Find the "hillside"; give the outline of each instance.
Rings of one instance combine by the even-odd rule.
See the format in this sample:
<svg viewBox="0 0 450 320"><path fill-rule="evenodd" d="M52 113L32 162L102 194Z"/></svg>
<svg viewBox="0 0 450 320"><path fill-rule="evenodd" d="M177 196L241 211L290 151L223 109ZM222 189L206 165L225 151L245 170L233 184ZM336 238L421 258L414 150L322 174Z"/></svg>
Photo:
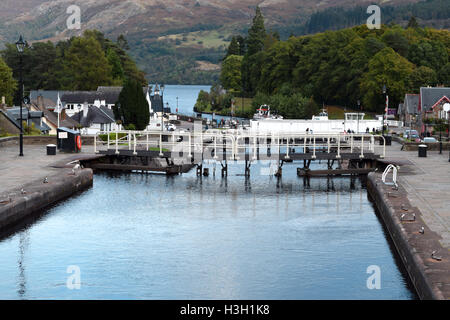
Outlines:
<svg viewBox="0 0 450 320"><path fill-rule="evenodd" d="M232 34L244 34L250 24L256 5L260 6L264 15L267 29L280 30L282 36L305 33L305 28L311 16L333 8L343 8L350 11L356 2L352 0L325 0L321 1L307 0L150 0L58 0L52 1L38 0L3 0L0 16L0 47L6 42L14 42L21 32L28 41L59 40L80 34L87 29L98 29L114 40L121 34L125 35L130 45L130 53L145 72L149 81L163 81L167 83L209 83L218 77L218 65ZM81 20L82 30L67 30L66 23L68 16L65 9L74 4L80 6L82 14ZM362 0L357 3L362 6L377 2L392 6L401 6L418 2L418 0L400 0L380 1Z"/></svg>

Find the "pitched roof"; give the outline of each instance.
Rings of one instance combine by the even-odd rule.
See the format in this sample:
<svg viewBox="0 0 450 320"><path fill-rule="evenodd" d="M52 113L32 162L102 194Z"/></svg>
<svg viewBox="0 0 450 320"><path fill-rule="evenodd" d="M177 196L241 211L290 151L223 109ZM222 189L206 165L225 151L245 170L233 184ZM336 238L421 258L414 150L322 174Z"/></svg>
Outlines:
<svg viewBox="0 0 450 320"><path fill-rule="evenodd" d="M446 100L448 102L450 102L450 99L446 96L444 96L436 102L431 108L432 109L433 109L443 101Z"/></svg>
<svg viewBox="0 0 450 320"><path fill-rule="evenodd" d="M92 104L97 100L105 100L104 96L101 92L93 91L67 91L69 92L65 92L61 99L62 102L67 104L81 104L85 103Z"/></svg>
<svg viewBox="0 0 450 320"><path fill-rule="evenodd" d="M418 114L419 99L419 95L417 94L406 94L405 97L404 106L406 113L411 114Z"/></svg>
<svg viewBox="0 0 450 320"><path fill-rule="evenodd" d="M430 111L433 106L443 97L445 96L450 97L450 88L446 87L435 87L431 88L425 87L421 87L420 90L420 109L423 111Z"/></svg>
<svg viewBox="0 0 450 320"><path fill-rule="evenodd" d="M45 107L52 106L52 107L56 106L57 98L59 92L60 98L61 98L63 94L67 91L47 90L31 90L30 93L30 98L31 102L36 104L37 102L37 97L41 95L44 99L44 103Z"/></svg>
<svg viewBox="0 0 450 320"><path fill-rule="evenodd" d="M103 99L100 100L106 100L106 104L115 104L118 100L120 93L121 92L123 87L121 86L116 86L108 87L104 86L100 86L97 88L97 92L101 93ZM144 88L143 86L143 92L146 96L148 89L149 91L149 87L145 86Z"/></svg>
<svg viewBox="0 0 450 320"><path fill-rule="evenodd" d="M79 125L78 121L74 120L69 117L64 118L66 119L60 119L60 127L74 128L78 126ZM56 127L58 123L57 116L57 114L49 110L45 109L44 111L43 109L44 116L48 121Z"/></svg>
<svg viewBox="0 0 450 320"><path fill-rule="evenodd" d="M30 111L26 108L22 108L22 121L28 120L35 124L35 128L43 132L49 131L51 128L43 122L41 124L41 118L44 117L44 113L41 111ZM14 108L6 109L5 113L9 120L15 124L19 129L20 125L20 107L12 107Z"/></svg>
<svg viewBox="0 0 450 320"><path fill-rule="evenodd" d="M113 111L104 106L102 106L99 108L95 106L89 106L87 116L84 116L83 110L81 113L82 114L76 113L71 117L72 120L79 119L82 126L85 127L90 127L93 123L103 124L107 124L115 122Z"/></svg>

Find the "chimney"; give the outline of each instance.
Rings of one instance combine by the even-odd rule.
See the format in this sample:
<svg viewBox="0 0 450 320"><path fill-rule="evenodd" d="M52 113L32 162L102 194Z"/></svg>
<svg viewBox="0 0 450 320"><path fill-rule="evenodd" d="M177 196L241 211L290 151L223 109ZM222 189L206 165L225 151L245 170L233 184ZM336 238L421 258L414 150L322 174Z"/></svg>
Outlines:
<svg viewBox="0 0 450 320"><path fill-rule="evenodd" d="M39 94L37 98L37 106L39 110L43 111L45 107L44 104L43 96Z"/></svg>
<svg viewBox="0 0 450 320"><path fill-rule="evenodd" d="M82 108L83 110L83 117L87 117L88 113L89 109L88 111L88 103L86 102L85 101Z"/></svg>

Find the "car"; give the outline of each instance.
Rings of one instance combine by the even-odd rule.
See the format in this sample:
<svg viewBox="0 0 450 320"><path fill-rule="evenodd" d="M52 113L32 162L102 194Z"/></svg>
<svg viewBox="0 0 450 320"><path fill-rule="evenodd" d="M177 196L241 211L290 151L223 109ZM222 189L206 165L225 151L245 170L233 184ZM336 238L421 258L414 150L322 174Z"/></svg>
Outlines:
<svg viewBox="0 0 450 320"><path fill-rule="evenodd" d="M176 126L173 124L170 123L166 125L167 132L168 131L174 131L176 130Z"/></svg>
<svg viewBox="0 0 450 320"><path fill-rule="evenodd" d="M417 130L405 130L404 137L404 138L411 139L415 139L419 137Z"/></svg>
<svg viewBox="0 0 450 320"><path fill-rule="evenodd" d="M425 137L422 141L422 142L427 143L435 143L439 141L436 138L432 137Z"/></svg>

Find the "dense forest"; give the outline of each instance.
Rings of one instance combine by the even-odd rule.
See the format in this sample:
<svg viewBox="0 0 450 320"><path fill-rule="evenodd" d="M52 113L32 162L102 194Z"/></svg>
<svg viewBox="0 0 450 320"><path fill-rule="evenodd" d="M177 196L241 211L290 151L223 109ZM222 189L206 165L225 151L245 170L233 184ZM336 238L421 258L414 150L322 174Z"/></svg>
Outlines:
<svg viewBox="0 0 450 320"><path fill-rule="evenodd" d="M284 26L277 26L273 28L280 34L281 38L287 39L291 35L303 35L312 34L329 30L337 30L360 25L366 22L368 15L366 12L368 6L356 6L352 8L334 7L329 8L313 13L307 21L295 20ZM450 0L427 0L415 3L400 5L395 7L388 4L381 5L382 13L382 23L387 25L393 23L402 25L406 25L411 17L415 17L421 25L438 28L450 28Z"/></svg>
<svg viewBox="0 0 450 320"><path fill-rule="evenodd" d="M397 25L383 26L378 30L370 30L364 25L358 26L337 31L329 31L313 35L292 37L282 42L276 33L266 32L261 12L258 8L247 37L240 40L235 36L231 42L222 66L221 83L228 95L238 96L243 94L254 99L254 108L260 103L270 103L277 106L278 112L287 117L307 117L310 113L307 109L313 107L312 100L317 105L328 104L355 107L359 99L362 103L363 111L382 112L385 99L382 93L383 84L387 87L391 107L396 108L407 92L412 93L417 92L421 86L450 85L450 65L449 61L450 43L450 31L419 27L416 20L412 18L406 28ZM239 45L244 40L245 46Z"/></svg>
<svg viewBox="0 0 450 320"><path fill-rule="evenodd" d="M96 90L98 86L123 85L125 79L132 79L143 85L147 84L144 73L138 69L136 65L126 52L129 48L127 41L124 36L119 36L116 42L107 39L100 31L88 30L80 37L73 37L66 41L62 41L55 44L51 42L36 42L26 47L23 54L23 76L25 91L40 89L49 90ZM15 79L19 79L19 56L15 44L7 44L6 49L2 51L0 61L3 59L7 66L12 70L12 74ZM15 91L14 104L19 104L18 91ZM10 96L12 92L5 91L5 96Z"/></svg>

